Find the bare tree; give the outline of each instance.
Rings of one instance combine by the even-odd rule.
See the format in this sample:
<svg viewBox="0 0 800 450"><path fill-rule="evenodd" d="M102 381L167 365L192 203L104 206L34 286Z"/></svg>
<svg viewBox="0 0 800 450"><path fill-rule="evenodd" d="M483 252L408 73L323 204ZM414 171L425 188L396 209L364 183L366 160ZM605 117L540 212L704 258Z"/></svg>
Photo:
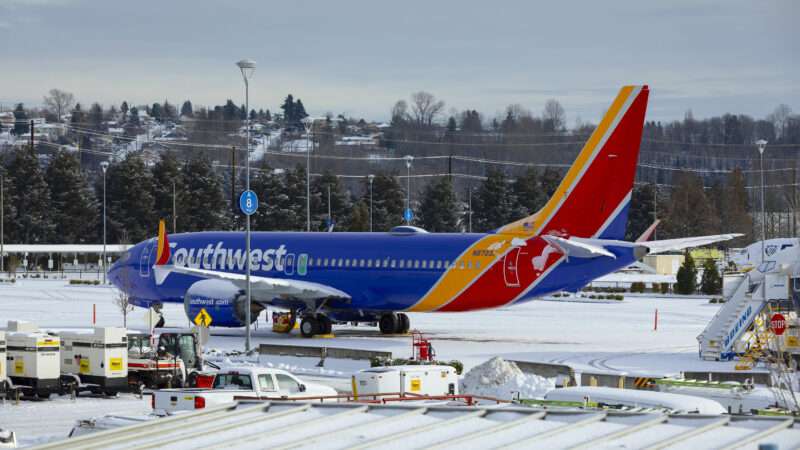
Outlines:
<svg viewBox="0 0 800 450"><path fill-rule="evenodd" d="M62 120L62 113L71 109L75 103L73 94L68 92L57 89L51 89L48 95L44 97L44 103L46 107L52 110L57 114L58 120L60 123Z"/></svg>
<svg viewBox="0 0 800 450"><path fill-rule="evenodd" d="M767 120L773 123L776 135L779 138L783 137L787 127L789 119L792 114L792 110L787 104L780 104L773 112L767 116Z"/></svg>
<svg viewBox="0 0 800 450"><path fill-rule="evenodd" d="M120 270L119 272L120 280L122 287L117 290L114 300L114 304L118 306L123 317L123 327L127 329L127 315L134 310L134 306L130 301L130 296L126 293L132 286L132 282L128 277L128 270ZM128 243L127 233L123 230L120 234L120 243Z"/></svg>
<svg viewBox="0 0 800 450"><path fill-rule="evenodd" d="M431 126L436 118L443 110L445 106L445 102L440 100L437 101L434 95L424 91L422 91L411 94L413 119L419 125Z"/></svg>
<svg viewBox="0 0 800 450"><path fill-rule="evenodd" d="M546 125L547 126L551 127L552 131L562 131L565 127L565 113L564 109L558 101L554 99L549 99L546 103L543 112L543 120Z"/></svg>

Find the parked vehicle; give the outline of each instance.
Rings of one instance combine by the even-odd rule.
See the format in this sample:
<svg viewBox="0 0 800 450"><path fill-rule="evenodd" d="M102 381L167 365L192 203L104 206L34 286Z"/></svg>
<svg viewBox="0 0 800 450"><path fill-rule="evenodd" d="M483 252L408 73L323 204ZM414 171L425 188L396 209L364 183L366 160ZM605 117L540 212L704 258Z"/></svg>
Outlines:
<svg viewBox="0 0 800 450"><path fill-rule="evenodd" d="M258 399L290 399L297 398L334 396L338 393L331 387L319 384L305 382L286 371L272 368L245 367L217 372L211 389L192 388L178 389L164 389L153 392L152 403L154 410L169 412L203 409L209 406L235 402L235 397L244 397Z"/></svg>
<svg viewBox="0 0 800 450"><path fill-rule="evenodd" d="M140 390L146 387L155 389L176 387L193 386L197 373L203 370L202 349L196 332L189 329L159 328L152 335L145 332L129 331L127 338L128 344L128 381L130 385L135 386Z"/></svg>
<svg viewBox="0 0 800 450"><path fill-rule="evenodd" d="M63 390L76 392L83 391L113 395L128 388L128 359L126 330L122 328L108 327L101 327L88 330L62 331L58 333L61 340L61 381Z"/></svg>

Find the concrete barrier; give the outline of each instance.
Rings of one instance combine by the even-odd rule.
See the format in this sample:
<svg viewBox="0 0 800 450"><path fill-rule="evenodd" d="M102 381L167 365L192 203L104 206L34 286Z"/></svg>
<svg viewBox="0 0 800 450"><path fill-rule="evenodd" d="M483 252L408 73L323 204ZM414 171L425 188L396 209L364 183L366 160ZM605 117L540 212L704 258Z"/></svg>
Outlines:
<svg viewBox="0 0 800 450"><path fill-rule="evenodd" d="M569 366L561 364L510 360L508 361L514 363L525 373L529 373L548 378L556 378L556 386L576 386L576 378L574 370Z"/></svg>
<svg viewBox="0 0 800 450"><path fill-rule="evenodd" d="M727 372L697 371L684 371L683 375L685 379L689 379L707 381L717 381L721 382L730 381L743 382L746 380L751 380L757 384L763 384L772 387L772 381L769 373L765 372L749 372L745 371Z"/></svg>
<svg viewBox="0 0 800 450"><path fill-rule="evenodd" d="M374 357L392 359L392 353L385 351L378 351L358 349L333 347L291 345L274 344L260 344L259 349L259 354L264 355L294 356L299 357L310 357L323 359L328 358L344 359L363 360L368 360Z"/></svg>

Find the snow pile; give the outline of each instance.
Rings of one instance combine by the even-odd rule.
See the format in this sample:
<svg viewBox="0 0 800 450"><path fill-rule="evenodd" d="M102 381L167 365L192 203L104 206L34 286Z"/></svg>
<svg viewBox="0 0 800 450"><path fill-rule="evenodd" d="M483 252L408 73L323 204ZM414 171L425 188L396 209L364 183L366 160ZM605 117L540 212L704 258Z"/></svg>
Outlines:
<svg viewBox="0 0 800 450"><path fill-rule="evenodd" d="M460 382L460 393L491 397L510 400L518 393L520 398L531 398L540 397L555 387L554 381L534 374L523 373L515 363L506 361L500 357L494 357L468 371Z"/></svg>

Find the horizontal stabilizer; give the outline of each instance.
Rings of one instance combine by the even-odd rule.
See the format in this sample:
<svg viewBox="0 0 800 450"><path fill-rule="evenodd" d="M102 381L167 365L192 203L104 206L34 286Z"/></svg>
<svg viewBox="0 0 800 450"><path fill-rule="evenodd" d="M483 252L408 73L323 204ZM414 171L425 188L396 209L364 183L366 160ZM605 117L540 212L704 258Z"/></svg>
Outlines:
<svg viewBox="0 0 800 450"><path fill-rule="evenodd" d="M734 239L744 235L739 233L730 233L732 234L711 235L707 236L691 237L663 240L644 242L638 242L639 245L647 247L650 253L661 253L669 251L678 251L690 248L703 246L718 242Z"/></svg>
<svg viewBox="0 0 800 450"><path fill-rule="evenodd" d="M556 248L563 254L568 257L585 258L594 258L604 256L616 259L616 255L600 246L585 242L570 239L566 239L550 235L546 235L541 238Z"/></svg>
<svg viewBox="0 0 800 450"><path fill-rule="evenodd" d="M656 219L642 234L635 242L639 243L648 241L653 234L654 234L655 230L660 223L660 219Z"/></svg>

